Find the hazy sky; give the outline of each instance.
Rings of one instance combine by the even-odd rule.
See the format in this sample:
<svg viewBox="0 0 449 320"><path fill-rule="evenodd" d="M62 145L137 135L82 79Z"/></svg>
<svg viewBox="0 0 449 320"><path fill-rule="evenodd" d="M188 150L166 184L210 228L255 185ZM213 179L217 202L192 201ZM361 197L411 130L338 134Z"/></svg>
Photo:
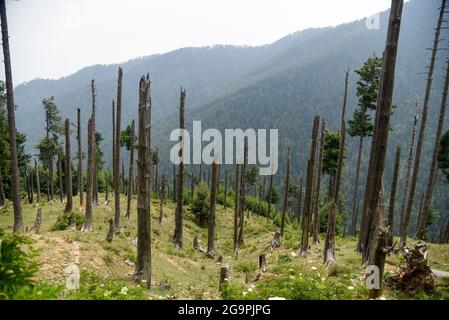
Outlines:
<svg viewBox="0 0 449 320"><path fill-rule="evenodd" d="M7 7L14 80L15 85L37 77L46 78L57 78L68 75L86 66L122 62L136 57L165 52L188 46L203 46L217 44L255 45L270 43L290 33L312 27L331 26L365 17L386 9L390 6L392 0L125 0L23 0L17 1L7 0ZM0 78L4 79L3 62L0 68Z"/></svg>

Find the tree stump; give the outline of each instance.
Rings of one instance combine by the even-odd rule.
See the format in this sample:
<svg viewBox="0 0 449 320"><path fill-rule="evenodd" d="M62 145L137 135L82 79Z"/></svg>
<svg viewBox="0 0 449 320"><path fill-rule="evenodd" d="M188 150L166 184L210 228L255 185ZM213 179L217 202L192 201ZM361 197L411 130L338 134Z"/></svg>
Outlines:
<svg viewBox="0 0 449 320"><path fill-rule="evenodd" d="M259 268L260 272L265 272L267 271L267 267L266 258L265 254L261 254L259 257Z"/></svg>
<svg viewBox="0 0 449 320"><path fill-rule="evenodd" d="M271 242L270 248L271 246L272 250L273 248L280 247L281 243L280 239L281 237L281 232L279 232L277 231L274 236Z"/></svg>
<svg viewBox="0 0 449 320"><path fill-rule="evenodd" d="M36 219L33 226L30 230L30 232L35 232L33 233L39 234L42 221L42 209L40 208L37 209Z"/></svg>
<svg viewBox="0 0 449 320"><path fill-rule="evenodd" d="M227 265L222 265L220 269L219 289L221 291L224 285L228 283L229 273L229 266Z"/></svg>
<svg viewBox="0 0 449 320"><path fill-rule="evenodd" d="M114 224L113 219L109 219L109 228L106 238L106 240L110 243L112 242L114 234Z"/></svg>

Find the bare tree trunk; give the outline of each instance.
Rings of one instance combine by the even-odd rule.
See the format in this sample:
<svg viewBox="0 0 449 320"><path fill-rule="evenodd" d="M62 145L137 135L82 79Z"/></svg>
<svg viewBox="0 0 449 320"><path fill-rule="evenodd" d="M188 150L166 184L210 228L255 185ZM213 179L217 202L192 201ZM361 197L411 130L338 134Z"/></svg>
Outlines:
<svg viewBox="0 0 449 320"><path fill-rule="evenodd" d="M28 203L32 203L31 200L31 195L30 180L30 176L28 166L26 163L24 170L25 170L24 175L25 173L25 181L27 196Z"/></svg>
<svg viewBox="0 0 449 320"><path fill-rule="evenodd" d="M245 201L247 188L246 177L246 173L248 161L248 140L246 137L244 140L244 161L240 175L241 186L240 187L240 194L239 198L240 202L239 207L239 230L238 241L239 247L242 247L244 242L244 219Z"/></svg>
<svg viewBox="0 0 449 320"><path fill-rule="evenodd" d="M304 256L308 253L309 249L309 245L308 240L310 229L310 223L312 212L313 189L314 179L314 169L316 154L317 143L317 139L320 121L320 117L316 116L314 119L312 134L311 154L308 163L306 183L306 187L304 203L303 216L303 222L301 238L300 249L300 256Z"/></svg>
<svg viewBox="0 0 449 320"><path fill-rule="evenodd" d="M447 61L446 75L441 104L437 130L435 137L434 148L432 156L432 160L427 185L422 209L422 213L420 219L418 220L415 238L422 240L424 240L426 235L427 222L431 204L433 192L434 185L434 181L436 177L438 168L438 156L439 152L440 140L443 128L447 102L448 89L449 83L449 57Z"/></svg>
<svg viewBox="0 0 449 320"><path fill-rule="evenodd" d="M34 159L35 168L36 178L37 197L37 204L40 205L41 203L41 193L40 184L39 173L39 169L38 164L36 159Z"/></svg>
<svg viewBox="0 0 449 320"><path fill-rule="evenodd" d="M130 217L131 205L132 194L132 189L134 172L133 168L134 164L134 146L135 126L135 121L133 120L131 124L132 138L131 136L130 153L129 171L128 180L128 188L127 209L126 216L129 220Z"/></svg>
<svg viewBox="0 0 449 320"><path fill-rule="evenodd" d="M115 137L114 141L115 149L113 163L113 171L114 193L114 203L115 207L114 224L114 231L116 234L120 232L120 140L121 122L122 90L122 83L123 75L122 68L119 68L118 72L117 89L116 114Z"/></svg>
<svg viewBox="0 0 449 320"><path fill-rule="evenodd" d="M83 190L83 173L82 158L82 154L81 133L81 121L80 108L77 108L77 132L78 154L78 175L77 179L78 184L79 204L79 211L84 211Z"/></svg>
<svg viewBox="0 0 449 320"><path fill-rule="evenodd" d="M403 200L401 208L400 229L400 247L403 248L406 243L406 238L407 238L410 215L407 216L405 212L407 200L407 198L409 191L410 177L412 168L413 154L417 125L419 117L419 112L418 99L416 102L416 116L414 117L414 121L412 131L411 141L410 141L408 158L407 162L407 166L404 193Z"/></svg>
<svg viewBox="0 0 449 320"><path fill-rule="evenodd" d="M268 200L268 204L267 221L271 218L272 200L272 194L273 182L273 178L274 174L272 173L271 172L269 184Z"/></svg>
<svg viewBox="0 0 449 320"><path fill-rule="evenodd" d="M238 234L239 216L239 212L240 212L239 208L240 198L239 200L240 192L240 166L242 165L236 164L235 167L236 167L235 176L235 197L234 218L234 231L233 235L234 251L234 255L237 256L238 252Z"/></svg>
<svg viewBox="0 0 449 320"><path fill-rule="evenodd" d="M91 81L92 108L93 129L94 131L94 139L95 143L94 146L95 150L97 148L96 141L95 142L96 130L96 100L95 85L95 81L93 78ZM98 206L99 202L98 197L98 166L97 159L95 159L94 168L94 185L93 202L95 206ZM96 155L96 150L94 151Z"/></svg>
<svg viewBox="0 0 449 320"><path fill-rule="evenodd" d="M208 247L206 255L213 258L215 253L214 250L215 231L216 225L216 204L218 189L219 179L218 172L219 166L218 159L214 159L214 161L212 164L211 193L210 191L210 202L208 220Z"/></svg>
<svg viewBox="0 0 449 320"><path fill-rule="evenodd" d="M87 175L87 181L86 204L86 208L85 223L81 232L92 231L92 208L94 187L93 182L94 184L95 148L95 134L93 130L93 120L91 116L88 122L88 152Z"/></svg>
<svg viewBox="0 0 449 320"><path fill-rule="evenodd" d="M156 197L159 197L159 183L158 168L159 166L157 162L155 165L155 175L154 190ZM156 149L156 156L159 161L159 151L157 147ZM192 194L193 196L193 193Z"/></svg>
<svg viewBox="0 0 449 320"><path fill-rule="evenodd" d="M184 176L184 145L186 137L182 136L182 147L180 152L181 161L179 165L177 192L177 205L175 215L175 229L173 238L173 242L176 248L183 248L183 198ZM186 91L181 88L180 99L180 130L185 129L185 125L184 123L185 119L184 115L185 109L185 103Z"/></svg>
<svg viewBox="0 0 449 320"><path fill-rule="evenodd" d="M67 200L64 212L68 213L72 211L73 205L73 201L72 178L72 174L71 153L70 130L70 123L69 119L65 119L65 123L65 166L66 172L65 176L66 180L66 188Z"/></svg>
<svg viewBox="0 0 449 320"><path fill-rule="evenodd" d="M176 203L176 193L177 195L176 190L176 167L173 163L173 184L172 197L173 203Z"/></svg>
<svg viewBox="0 0 449 320"><path fill-rule="evenodd" d="M60 202L62 203L64 202L64 198L63 181L63 175L62 164L62 160L63 154L62 156L62 151L59 151L57 156L58 170L58 178L60 193Z"/></svg>
<svg viewBox="0 0 449 320"><path fill-rule="evenodd" d="M297 218L299 227L301 228L301 211L303 192L303 178L301 178L300 181L298 193L297 204Z"/></svg>
<svg viewBox="0 0 449 320"><path fill-rule="evenodd" d="M148 101L150 101L149 94L150 80L142 76L139 87L139 110L138 133L138 163L137 214L138 219L137 244L137 258L135 272L133 278L136 282L146 281L147 288L151 287L151 232L150 199L148 195L150 194L150 176L151 172L150 149L150 122Z"/></svg>
<svg viewBox="0 0 449 320"><path fill-rule="evenodd" d="M394 169L391 187L390 190L390 196L388 210L388 218L387 225L389 228L389 236L387 241L387 245L390 246L393 244L394 215L397 184L399 173L400 162L401 152L401 148L398 146L396 150L396 153L394 165Z"/></svg>
<svg viewBox="0 0 449 320"><path fill-rule="evenodd" d="M377 262L370 258L372 250L374 246L382 219L379 215L381 211L378 207L382 190L383 174L385 166L385 159L387 148L390 125L391 103L394 87L394 81L396 61L403 5L403 0L393 0L390 15L387 37L383 59L382 70L376 112L374 129L370 159L365 191L365 199L363 211L363 216L365 219L362 229L364 229L363 235L361 239L362 257L363 264L369 260L371 265ZM378 265L380 270L384 267Z"/></svg>
<svg viewBox="0 0 449 320"><path fill-rule="evenodd" d="M2 39L5 73L7 97L8 129L8 134L10 149L10 155L12 198L13 204L14 218L13 233L19 233L23 232L22 208L20 201L20 192L19 173L17 153L16 133L15 116L15 108L13 92L13 84L11 66L11 61L9 45L9 40L7 20L5 0L0 0L0 13L1 23Z"/></svg>
<svg viewBox="0 0 449 320"><path fill-rule="evenodd" d="M161 182L160 199L160 211L159 218L158 222L161 224L162 223L163 215L163 203L165 199L166 195L166 187L167 183L165 175L163 173Z"/></svg>
<svg viewBox="0 0 449 320"><path fill-rule="evenodd" d="M405 208L405 216L410 217L413 206L416 190L417 181L418 177L421 159L422 147L424 142L424 138L430 98L433 80L433 75L439 43L441 41L440 37L440 33L444 17L446 4L446 0L442 0L442 4L440 10L439 17L435 31L435 36L431 56L427 80L424 100L423 105L421 124L417 142L417 147L414 162L413 170L411 178L411 182L408 196L407 197L407 204ZM408 235L408 225L404 225L404 233Z"/></svg>
<svg viewBox="0 0 449 320"><path fill-rule="evenodd" d="M227 205L227 174L228 172L226 168L225 172L224 183L224 213L226 213Z"/></svg>
<svg viewBox="0 0 449 320"><path fill-rule="evenodd" d="M320 199L321 179L323 162L324 154L324 148L325 128L326 124L324 120L322 121L319 150L319 156L316 174L316 181L314 199L314 207L313 205L314 210L313 217L314 215L313 236L313 244L319 244L320 222L320 215L319 205ZM302 180L301 182L301 191L302 189Z"/></svg>
<svg viewBox="0 0 449 320"><path fill-rule="evenodd" d="M359 181L360 171L361 159L363 148L364 135L363 132L360 136L358 152L358 156L356 168L356 173L354 189L353 195L352 214L352 218L350 235L355 237L356 233L356 228L358 217L358 201L359 203L358 195Z"/></svg>
<svg viewBox="0 0 449 320"><path fill-rule="evenodd" d="M285 219L287 207L288 198L289 190L290 167L290 147L288 147L287 154L287 170L285 182L284 198L282 211L281 222L280 232L282 237L284 233L285 223Z"/></svg>

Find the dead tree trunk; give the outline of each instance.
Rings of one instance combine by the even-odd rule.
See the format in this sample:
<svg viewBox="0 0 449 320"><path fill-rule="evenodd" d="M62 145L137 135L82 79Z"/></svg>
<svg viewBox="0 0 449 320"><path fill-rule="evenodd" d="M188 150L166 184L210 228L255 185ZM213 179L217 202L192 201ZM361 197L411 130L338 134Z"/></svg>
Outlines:
<svg viewBox="0 0 449 320"><path fill-rule="evenodd" d="M30 175L28 167L28 164L25 164L25 169L24 167L25 173L24 171L25 177L25 181L27 196L28 203L32 204L32 193L30 183Z"/></svg>
<svg viewBox="0 0 449 320"><path fill-rule="evenodd" d="M305 256L309 250L309 246L308 239L310 231L310 223L312 212L313 189L314 177L314 169L316 155L317 141L318 132L319 128L320 118L318 115L314 119L312 134L311 154L308 164L306 183L306 187L304 203L303 216L303 222L301 238L300 249L300 256Z"/></svg>
<svg viewBox="0 0 449 320"><path fill-rule="evenodd" d="M150 131L149 100L150 102L149 91L150 83L149 79L142 76L139 85L139 110L138 133L138 163L137 214L138 220L137 229L137 256L135 272L133 278L137 282L145 281L148 289L151 285L151 230L150 201L149 195L150 193L150 176L151 172L150 149Z"/></svg>
<svg viewBox="0 0 449 320"><path fill-rule="evenodd" d="M41 203L41 193L40 184L39 173L39 169L38 164L36 159L34 159L35 169L36 176L36 180L37 198L37 204L40 205Z"/></svg>
<svg viewBox="0 0 449 320"><path fill-rule="evenodd" d="M227 174L228 172L226 168L225 172L224 183L224 213L226 213L227 205Z"/></svg>
<svg viewBox="0 0 449 320"><path fill-rule="evenodd" d="M222 265L220 269L219 287L219 291L220 291L224 288L222 287L228 283L229 273L229 266L227 265Z"/></svg>
<svg viewBox="0 0 449 320"><path fill-rule="evenodd" d="M94 176L93 178L94 173L95 151L95 146L94 148L95 141L93 129L93 121L91 116L88 122L88 152L87 175L87 181L86 204L86 208L85 223L81 232L92 231L92 211L93 195L94 189L93 191Z"/></svg>
<svg viewBox="0 0 449 320"><path fill-rule="evenodd" d="M184 153L185 141L186 137L182 136L182 146L180 152L181 161L180 161L178 174L177 195L177 205L175 215L175 229L173 238L173 242L176 248L182 249L183 245L183 198L184 176ZM185 129L185 123L184 125L185 118L184 114L185 110L185 103L186 91L181 88L180 99L180 130Z"/></svg>
<svg viewBox="0 0 449 320"><path fill-rule="evenodd" d="M405 245L408 232L408 228L410 217L410 215L406 216L405 211L407 199L409 189L411 170L412 170L413 152L414 148L417 125L419 117L419 111L418 100L416 100L416 116L414 117L414 121L412 129L411 141L410 141L408 158L407 162L407 166L405 182L404 194L401 209L400 226L400 246L402 249Z"/></svg>
<svg viewBox="0 0 449 320"><path fill-rule="evenodd" d="M177 196L176 189L176 167L173 163L173 182L172 199L173 203L176 203L176 194Z"/></svg>
<svg viewBox="0 0 449 320"><path fill-rule="evenodd" d="M131 128L132 136L130 139L131 143L130 144L130 153L128 182L127 209L126 216L129 220L130 216L131 208L132 191L134 172L134 146L135 126L135 121L133 120L131 124Z"/></svg>
<svg viewBox="0 0 449 320"><path fill-rule="evenodd" d="M214 250L214 246L216 223L216 203L219 184L219 179L218 172L219 166L218 159L214 159L214 161L212 164L211 190L210 195L210 202L208 218L208 243L207 256L213 258L215 253Z"/></svg>
<svg viewBox="0 0 449 320"><path fill-rule="evenodd" d="M121 123L122 91L122 85L123 73L121 68L119 68L118 73L117 87L116 114L115 137L114 141L115 147L113 163L113 173L114 195L114 204L115 208L114 223L114 232L119 234L120 230L120 139Z"/></svg>
<svg viewBox="0 0 449 320"><path fill-rule="evenodd" d="M83 190L83 170L82 159L83 157L81 139L81 123L80 108L77 108L77 131L78 153L78 181L79 207L79 211L83 212L84 211Z"/></svg>
<svg viewBox="0 0 449 320"><path fill-rule="evenodd" d="M247 188L246 177L246 173L248 161L248 140L246 137L244 140L244 160L240 177L241 184L240 189L240 194L239 198L240 202L239 207L239 230L238 241L239 247L242 247L244 243L244 226L245 222L244 219L245 201Z"/></svg>
<svg viewBox="0 0 449 320"><path fill-rule="evenodd" d="M13 92L13 83L11 67L11 61L9 45L8 24L7 26L6 1L2 0L0 2L0 10L1 28L2 36L3 56L5 71L7 103L8 125L8 134L10 150L11 191L13 204L14 219L13 233L19 233L23 232L23 228L22 209L20 199L20 190L19 173L17 151L15 116L15 108Z"/></svg>
<svg viewBox="0 0 449 320"><path fill-rule="evenodd" d="M362 262L364 263L370 260L371 252L374 246L382 219L379 215L381 211L378 210L379 200L382 190L383 175L389 134L392 96L394 88L394 81L396 61L403 5L403 0L393 0L390 13L389 24L383 60L374 127L371 151L367 178L365 190L365 198L363 210L363 218L361 243L362 255ZM370 261L370 264L374 264L378 261ZM381 270L384 266L377 265Z"/></svg>
<svg viewBox="0 0 449 320"><path fill-rule="evenodd" d="M30 230L30 234L31 233L39 234L41 225L42 223L42 208L39 207L37 210L36 218L33 226Z"/></svg>
<svg viewBox="0 0 449 320"><path fill-rule="evenodd" d="M58 178L60 193L60 202L63 203L64 203L64 197L63 180L63 176L62 163L62 159L63 155L61 150L60 152L58 152L57 160L58 162Z"/></svg>
<svg viewBox="0 0 449 320"><path fill-rule="evenodd" d="M240 192L240 166L242 165L236 164L235 167L236 167L235 176L235 193L234 220L233 239L233 243L234 255L237 256L238 252L238 231L239 219L239 215L240 209L239 211L240 198L239 200Z"/></svg>
<svg viewBox="0 0 449 320"><path fill-rule="evenodd" d="M313 217L314 215L313 236L313 244L319 244L320 222L320 213L319 206L320 200L321 178L323 162L324 154L324 146L325 128L326 124L324 120L322 121L319 150L319 157L317 166L316 177L316 183L314 195L314 207L313 205L314 210ZM301 190L302 188L302 180L301 182Z"/></svg>
<svg viewBox="0 0 449 320"><path fill-rule="evenodd" d="M267 217L267 221L271 218L272 202L272 194L273 182L273 178L274 174L272 173L271 172L269 184L268 199L268 208Z"/></svg>
<svg viewBox="0 0 449 320"><path fill-rule="evenodd" d="M287 156L287 170L285 182L285 188L283 206L281 220L281 226L280 228L281 236L284 234L285 222L286 213L287 209L288 198L289 190L290 167L290 147L288 147Z"/></svg>
<svg viewBox="0 0 449 320"><path fill-rule="evenodd" d="M72 175L71 152L70 129L70 123L69 119L65 119L65 166L66 172L65 176L66 182L66 188L67 200L64 212L68 213L72 212L73 206L73 200L72 179Z"/></svg>
<svg viewBox="0 0 449 320"><path fill-rule="evenodd" d="M387 225L389 228L389 232L390 234L388 238L387 245L392 247L393 241L394 218L395 202L396 196L397 184L399 173L400 162L401 152L401 148L398 146L396 150L396 153L394 165L394 169L391 187L390 190L390 196L388 210L388 218Z"/></svg>
<svg viewBox="0 0 449 320"><path fill-rule="evenodd" d="M298 193L297 204L297 217L298 225L301 229L301 211L303 192L303 178L301 178L300 181Z"/></svg>
<svg viewBox="0 0 449 320"><path fill-rule="evenodd" d="M92 116L93 122L94 138L96 135L96 100L95 85L95 81L93 78L91 81L91 85L92 107ZM94 185L93 202L97 207L99 203L98 196L98 166L97 159L95 159L94 168ZM97 146L95 141L94 147L95 149L94 151L96 155L96 150Z"/></svg>
<svg viewBox="0 0 449 320"><path fill-rule="evenodd" d="M161 225L162 222L163 216L163 203L165 199L166 195L166 187L167 183L165 175L163 173L162 177L160 195L160 212L158 221Z"/></svg>
<svg viewBox="0 0 449 320"><path fill-rule="evenodd" d="M422 116L419 134L418 137L413 169L409 192L407 198L407 203L405 209L405 216L410 217L413 206L416 190L417 181L418 177L421 160L422 147L424 142L424 138L430 98L433 80L433 75L438 47L441 40L440 35L442 24L444 20L444 16L446 7L446 0L442 0L442 4L440 10L439 17L435 31L435 36L431 56L427 80L422 112ZM404 233L408 234L408 225L404 225ZM400 243L405 245L405 240L404 243Z"/></svg>
<svg viewBox="0 0 449 320"><path fill-rule="evenodd" d="M449 83L449 57L447 61L446 75L439 115L438 125L435 137L434 148L432 156L432 160L426 189L422 209L421 216L419 220L418 220L415 238L422 240L424 240L426 235L427 224L428 216L430 209L432 198L434 185L434 181L436 177L438 168L438 158L441 134L443 129L447 102L448 89Z"/></svg>
<svg viewBox="0 0 449 320"><path fill-rule="evenodd" d="M364 135L365 134L361 133L359 142L358 155L356 169L356 174L354 188L353 196L352 215L351 229L350 233L352 237L356 235L356 229L358 217L358 212L359 208L358 203L359 203L358 194L359 182L360 170L361 160L363 148Z"/></svg>

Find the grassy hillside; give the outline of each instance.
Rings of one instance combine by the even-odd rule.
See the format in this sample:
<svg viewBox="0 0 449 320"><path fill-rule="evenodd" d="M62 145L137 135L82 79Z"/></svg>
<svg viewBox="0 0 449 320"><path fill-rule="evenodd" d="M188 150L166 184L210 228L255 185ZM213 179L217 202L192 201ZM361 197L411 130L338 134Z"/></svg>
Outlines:
<svg viewBox="0 0 449 320"><path fill-rule="evenodd" d="M323 244L312 245L310 254L305 258L298 257L299 229L295 221L288 224L281 247L273 250L264 248L271 240L277 228L272 221L250 213L245 227L245 246L240 249L238 258L232 256L233 209L228 207L227 212L219 205L217 215L216 254L223 256L224 262L230 266L229 285L221 294L218 290L220 263L193 249L192 244L194 236L198 235L206 247L207 229L200 228L186 205L183 250L174 249L171 239L173 233L174 205L169 201L165 204L162 224L158 224L159 202L155 199L152 203L152 290L147 290L132 283L131 278L133 273L136 250L133 244L136 232L136 218L134 209L129 220L122 218L123 230L110 244L105 241L109 218L113 216L113 204L94 207L94 232L82 235L79 230L50 231L63 210L62 204L45 204L42 209L43 224L39 235L31 235L40 265L36 278L39 284L33 291L19 292L16 298L51 299L264 299L275 296L290 299L366 299L366 290L363 284L364 268L360 266L360 257L355 252L356 240L352 238L337 238L337 263L327 270L322 263ZM449 272L449 245L432 245L428 248L431 268ZM385 290L385 299L434 298L449 299L448 281L440 280L440 286L434 292L411 295ZM76 292L65 292L65 268L71 264L79 265L81 272L81 288ZM29 229L34 224L36 208L30 205L24 205L24 223ZM268 270L259 281L254 281L258 271L258 255L266 253ZM10 209L0 214L0 229L11 231L12 213ZM401 259L390 255L387 259L386 273L393 272ZM133 210L137 202L133 199Z"/></svg>

